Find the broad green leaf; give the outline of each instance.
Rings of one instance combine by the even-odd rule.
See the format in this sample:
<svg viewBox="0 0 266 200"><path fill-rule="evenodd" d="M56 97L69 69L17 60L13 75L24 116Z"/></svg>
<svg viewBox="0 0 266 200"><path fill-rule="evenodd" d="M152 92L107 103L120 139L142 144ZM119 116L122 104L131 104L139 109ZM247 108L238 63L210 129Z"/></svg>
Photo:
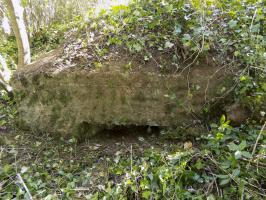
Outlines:
<svg viewBox="0 0 266 200"><path fill-rule="evenodd" d="M11 165L7 164L5 166L4 164L3 171L6 175L7 174L11 171L12 168Z"/></svg>
<svg viewBox="0 0 266 200"><path fill-rule="evenodd" d="M236 159L240 159L242 156L242 152L238 150L235 152L235 157Z"/></svg>
<svg viewBox="0 0 266 200"><path fill-rule="evenodd" d="M178 23L175 27L174 34L178 35L179 34L182 32L181 25L179 24Z"/></svg>
<svg viewBox="0 0 266 200"><path fill-rule="evenodd" d="M222 186L228 184L230 181L229 177L228 179L224 179L220 181L219 185Z"/></svg>
<svg viewBox="0 0 266 200"><path fill-rule="evenodd" d="M240 170L238 169L236 169L232 171L232 176L235 177L239 176L240 172Z"/></svg>
<svg viewBox="0 0 266 200"><path fill-rule="evenodd" d="M221 163L221 167L224 169L228 169L231 165L231 162L228 160L225 161Z"/></svg>
<svg viewBox="0 0 266 200"><path fill-rule="evenodd" d="M237 146L239 145L234 144L236 143L230 142L228 145L229 150L232 151L237 151L239 147Z"/></svg>
<svg viewBox="0 0 266 200"><path fill-rule="evenodd" d="M225 123L226 119L225 115L222 115L220 119L220 123L221 125Z"/></svg>
<svg viewBox="0 0 266 200"><path fill-rule="evenodd" d="M151 192L149 191L145 191L142 193L142 197L145 199L149 199L151 194Z"/></svg>
<svg viewBox="0 0 266 200"><path fill-rule="evenodd" d="M249 159L253 157L252 156L250 153L246 151L242 151L242 154L244 157Z"/></svg>
<svg viewBox="0 0 266 200"><path fill-rule="evenodd" d="M171 41L166 41L165 46L165 48L172 48L174 45L174 43L169 42Z"/></svg>
<svg viewBox="0 0 266 200"><path fill-rule="evenodd" d="M237 23L238 22L234 20L230 20L228 23L229 27L232 28L236 27Z"/></svg>
<svg viewBox="0 0 266 200"><path fill-rule="evenodd" d="M135 51L140 52L142 50L142 46L140 44L136 43L132 45L134 46L133 47Z"/></svg>
<svg viewBox="0 0 266 200"><path fill-rule="evenodd" d="M215 200L216 199L214 195L213 196L212 194L208 196L207 199L208 200Z"/></svg>
<svg viewBox="0 0 266 200"><path fill-rule="evenodd" d="M236 57L242 54L238 51L235 51L234 53L234 57L235 55Z"/></svg>
<svg viewBox="0 0 266 200"><path fill-rule="evenodd" d="M22 174L28 171L28 167L24 166L21 168L21 174Z"/></svg>
<svg viewBox="0 0 266 200"><path fill-rule="evenodd" d="M225 179L229 178L229 175L216 175L218 178Z"/></svg>
<svg viewBox="0 0 266 200"><path fill-rule="evenodd" d="M238 150L242 150L246 148L246 141L244 139L238 146Z"/></svg>

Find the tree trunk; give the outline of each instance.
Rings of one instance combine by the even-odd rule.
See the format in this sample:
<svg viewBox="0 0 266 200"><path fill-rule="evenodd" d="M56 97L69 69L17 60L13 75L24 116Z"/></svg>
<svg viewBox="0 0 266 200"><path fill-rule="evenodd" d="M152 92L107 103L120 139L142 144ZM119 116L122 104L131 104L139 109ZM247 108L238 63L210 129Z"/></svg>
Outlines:
<svg viewBox="0 0 266 200"><path fill-rule="evenodd" d="M17 43L18 49L18 67L22 67L25 65L29 64L31 61L30 48L29 41L23 16L24 9L21 4L20 0L5 0L9 14L9 15L11 26L15 35Z"/></svg>
<svg viewBox="0 0 266 200"><path fill-rule="evenodd" d="M0 87L5 90L8 94L11 94L12 92L12 88L8 83L11 77L11 72L8 68L5 60L4 57L1 56L1 53L0 56Z"/></svg>

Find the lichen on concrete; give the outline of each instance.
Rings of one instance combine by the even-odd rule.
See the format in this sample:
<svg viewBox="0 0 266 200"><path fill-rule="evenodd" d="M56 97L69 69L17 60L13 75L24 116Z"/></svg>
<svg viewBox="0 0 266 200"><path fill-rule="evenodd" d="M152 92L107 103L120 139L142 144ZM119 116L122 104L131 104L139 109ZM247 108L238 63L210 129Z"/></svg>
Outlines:
<svg viewBox="0 0 266 200"><path fill-rule="evenodd" d="M180 74L151 72L146 70L140 70L126 71L122 70L126 64L121 61L117 61L114 63L105 63L108 67L97 70L88 70L76 67L69 69L58 71L58 68L52 67L55 60L54 54L51 54L39 61L17 71L12 81L18 104L18 111L20 120L22 125L34 129L63 135L84 134L88 132L95 135L97 128L90 127L110 127L116 125L134 125L139 126L143 125L158 126L176 126L194 121L191 112L200 113L205 103L215 97L217 88L223 83L223 77L227 76L223 70L217 73L218 66L205 64L192 66L189 70L189 75L187 70ZM188 87L195 85L195 90ZM112 65L116 65L116 67L109 67Z"/></svg>

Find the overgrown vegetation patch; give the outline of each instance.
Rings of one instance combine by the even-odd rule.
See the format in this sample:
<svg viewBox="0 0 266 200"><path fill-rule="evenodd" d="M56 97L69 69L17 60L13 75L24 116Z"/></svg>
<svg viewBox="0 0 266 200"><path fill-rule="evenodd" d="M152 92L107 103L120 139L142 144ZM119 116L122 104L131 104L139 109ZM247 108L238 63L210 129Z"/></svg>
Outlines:
<svg viewBox="0 0 266 200"><path fill-rule="evenodd" d="M211 106L207 105L203 108L205 118L199 122L198 117L188 126L180 127L176 130L167 129L155 134L143 135L147 131L131 134L133 129L127 130L121 135L112 135L107 137L109 131L104 131L102 135L80 144L76 138L65 138L55 139L45 132L37 133L33 130L24 133L16 128L16 102L2 90L0 94L0 199L164 199L266 199L266 193L266 125L265 121L266 89L265 75L266 49L265 27L266 7L263 0L240 0L202 1L196 0L186 1L166 0L168 1L150 0L142 1L134 0L128 5L115 6L108 10L103 10L96 15L93 9L89 11L85 21L81 16L73 17L71 9L60 9L62 19L57 18L46 26L30 25L31 49L35 58L43 53L62 45L62 55L52 67L67 68L81 68L101 70L105 63L114 63L118 60L125 60L124 71L130 73L136 69L155 69L154 72L164 72L182 74L186 71L188 80L192 66L202 63L211 63L234 74L232 85L221 88L223 96L213 103L218 109L210 110ZM17 49L14 36L0 34L0 53L7 62L9 69L14 70L17 64ZM250 116L235 127L223 114L220 120L217 120L226 102L234 103L245 108ZM29 1L23 1L28 9L45 8L46 0L43 5L28 6ZM198 85L188 85L188 97L192 96ZM5 10L1 2L0 18ZM68 98L68 95L61 95L60 99ZM55 104L53 109L59 109ZM51 99L54 95L46 98Z"/></svg>
<svg viewBox="0 0 266 200"><path fill-rule="evenodd" d="M107 133L79 145L75 139L64 139L56 140L48 135L35 135L31 133L11 132L7 134L1 134L2 141L0 159L2 164L0 168L1 186L0 195L1 199L11 199L15 197L21 199L27 199L30 195L35 199L169 199L236 199L240 197L246 199L264 199L266 194L265 185L266 156L265 147L265 132L261 126L252 125L232 128L226 120L222 117L219 124L212 124L212 131L199 137L183 136L182 140L175 130L162 131L160 135L146 134L142 132L137 134L127 133L118 134L108 136ZM24 186L18 176L20 176L26 186ZM186 131L180 128L179 132Z"/></svg>

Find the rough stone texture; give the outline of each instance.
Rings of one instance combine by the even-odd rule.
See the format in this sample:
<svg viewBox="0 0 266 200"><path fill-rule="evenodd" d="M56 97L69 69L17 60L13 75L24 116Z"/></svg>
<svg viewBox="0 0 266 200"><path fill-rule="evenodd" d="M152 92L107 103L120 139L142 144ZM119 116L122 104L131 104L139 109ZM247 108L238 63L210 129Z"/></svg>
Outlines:
<svg viewBox="0 0 266 200"><path fill-rule="evenodd" d="M20 126L29 127L34 130L64 134L76 134L77 132L95 134L95 129L90 128L96 126L131 125L176 126L190 122L194 119L192 113L200 113L204 104L215 96L227 75L224 70L219 70L218 66L204 64L191 66L189 76L186 70L181 74L165 74L136 70L133 72L127 72L120 69L125 63L119 62L108 64L100 70L88 70L76 68L60 70L60 68L55 68L51 67L55 60L56 52L52 52L46 57L16 72L13 80L13 84L18 104L18 110L20 122ZM191 90L188 93L188 79Z"/></svg>
<svg viewBox="0 0 266 200"><path fill-rule="evenodd" d="M246 122L249 117L251 116L251 112L247 108L242 105L238 103L234 103L234 104L227 106L226 107L226 115L228 120L230 120L231 124L234 125L238 126Z"/></svg>

